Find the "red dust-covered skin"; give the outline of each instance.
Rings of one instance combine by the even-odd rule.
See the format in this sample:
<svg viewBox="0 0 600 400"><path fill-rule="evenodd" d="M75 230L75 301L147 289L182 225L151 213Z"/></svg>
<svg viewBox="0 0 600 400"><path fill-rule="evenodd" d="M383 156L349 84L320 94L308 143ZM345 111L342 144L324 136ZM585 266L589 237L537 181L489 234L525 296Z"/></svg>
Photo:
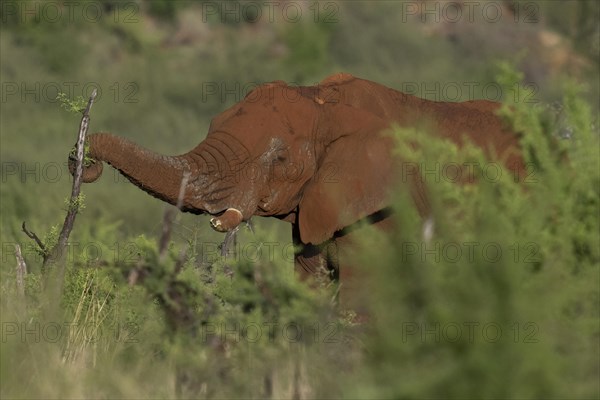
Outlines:
<svg viewBox="0 0 600 400"><path fill-rule="evenodd" d="M328 248L349 246L344 229L367 217L375 215L390 206L389 193L399 180L395 178L399 161L392 153L395 144L392 138L382 132L393 125L403 127L426 126L431 134L463 146L466 140L481 148L488 157L502 162L518 177L526 176L517 136L496 114L500 104L488 101L472 101L457 103L427 101L345 73L329 76L316 86L289 86L281 81L265 84L250 92L246 98L214 118L205 139L189 152L176 156L164 156L143 148L124 138L105 133L89 135L89 157L96 161L84 169L84 182L96 181L102 171L102 162L108 163L144 191L170 204L177 205L184 174L190 173L181 198L182 211L214 215L210 226L221 232L230 231L254 215L275 217L292 223L293 241L300 246L296 258L296 267L302 277L312 277L320 267L339 268L342 280L349 274L344 269L343 258L330 257ZM405 183L422 215L428 215L428 201L421 179ZM378 225L389 226L383 218Z"/></svg>

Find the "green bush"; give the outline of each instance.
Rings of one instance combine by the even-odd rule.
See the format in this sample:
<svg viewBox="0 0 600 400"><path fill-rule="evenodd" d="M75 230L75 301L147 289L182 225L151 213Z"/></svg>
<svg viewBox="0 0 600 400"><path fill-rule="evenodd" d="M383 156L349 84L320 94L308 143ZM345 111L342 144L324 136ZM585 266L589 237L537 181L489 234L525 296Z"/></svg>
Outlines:
<svg viewBox="0 0 600 400"><path fill-rule="evenodd" d="M598 367L598 298L600 175L598 148L598 132L594 131L589 108L571 84L564 99L565 115L573 132L570 140L560 139L557 126L550 124L542 109L528 107L522 103L507 103L501 112L523 136L525 154L531 173L523 184L516 184L511 173L505 168L500 178L487 179L483 167L475 172L480 181L476 186L458 186L445 179L428 187L433 203L434 236L428 242L422 239L422 221L412 209L410 199L401 195L396 202L398 231L388 236L374 232L364 235L361 257L365 266L377 257L379 267L369 269L374 331L369 338L368 372L346 392L368 398L591 398L598 397L598 384L594 377ZM395 131L403 150L416 140L423 151L403 153L405 157L431 171L449 162L477 162L481 166L487 165L480 152L472 148L463 150L411 130ZM500 80L509 85L520 76L506 70Z"/></svg>

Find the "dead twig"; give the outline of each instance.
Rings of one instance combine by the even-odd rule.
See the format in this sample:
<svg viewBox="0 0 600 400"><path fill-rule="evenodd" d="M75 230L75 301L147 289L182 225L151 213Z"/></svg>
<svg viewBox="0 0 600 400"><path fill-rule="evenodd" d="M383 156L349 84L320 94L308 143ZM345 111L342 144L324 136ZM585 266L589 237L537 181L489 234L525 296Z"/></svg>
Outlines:
<svg viewBox="0 0 600 400"><path fill-rule="evenodd" d="M159 259L162 261L166 255L171 236L172 228L175 216L175 209L169 207L165 212L163 218L161 237L159 239ZM176 208L180 211L182 207L185 194L185 190L191 174L188 170L183 175L180 186Z"/></svg>
<svg viewBox="0 0 600 400"><path fill-rule="evenodd" d="M46 261L46 264L54 262L61 258L67 245L68 238L72 230L75 218L78 211L78 201L81 188L83 171L83 165L85 145L85 140L89 126L90 119L89 114L94 101L97 95L97 91L95 88L90 97L86 108L81 119L76 147L76 165L69 205L63 226L59 235L58 242L50 252L50 255ZM64 275L64 263L61 263L59 279Z"/></svg>
<svg viewBox="0 0 600 400"><path fill-rule="evenodd" d="M235 252L236 250L237 239L236 235L239 229L239 226L232 230L227 232L225 236L224 240L220 246L221 254L222 257L226 257L229 256L230 250L231 245L233 245L233 256L236 256Z"/></svg>
<svg viewBox="0 0 600 400"><path fill-rule="evenodd" d="M162 261L166 253L171 236L172 226L175 214L175 209L168 205L167 204L163 217L161 235L158 242L159 257Z"/></svg>
<svg viewBox="0 0 600 400"><path fill-rule="evenodd" d="M185 263L187 256L187 251L184 249L182 249L179 254L179 256L176 262L174 270L174 273L177 274L181 271Z"/></svg>
<svg viewBox="0 0 600 400"><path fill-rule="evenodd" d="M48 250L40 239L34 232L30 231L26 228L26 224L23 220L22 227L22 231L29 237L34 240L42 252L44 261L47 258Z"/></svg>
<svg viewBox="0 0 600 400"><path fill-rule="evenodd" d="M75 169L69 205L65 219L56 244L51 249L47 249L39 238L35 233L28 231L23 221L22 228L26 235L34 240L42 251L43 257L42 271L46 271L46 267L52 264L58 264L57 289L57 293L61 293L65 272L65 263L64 256L69 236L72 230L77 212L79 208L79 197L82 183L85 142L90 120L89 112L97 95L97 91L95 88L88 101L87 106L84 111L79 127L78 137L76 145L76 160Z"/></svg>
<svg viewBox="0 0 600 400"><path fill-rule="evenodd" d="M20 297L24 297L25 292L24 289L24 280L27 273L27 266L25 261L22 255L21 248L19 244L15 244L15 251L16 249L15 255L17 262L16 272L16 276L17 292Z"/></svg>

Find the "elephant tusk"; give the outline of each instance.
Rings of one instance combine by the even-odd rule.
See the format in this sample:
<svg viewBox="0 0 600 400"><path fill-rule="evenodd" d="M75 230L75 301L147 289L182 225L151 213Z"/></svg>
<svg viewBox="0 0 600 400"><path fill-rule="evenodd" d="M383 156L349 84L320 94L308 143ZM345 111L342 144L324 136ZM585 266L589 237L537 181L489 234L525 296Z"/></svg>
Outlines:
<svg viewBox="0 0 600 400"><path fill-rule="evenodd" d="M234 208L228 208L223 214L218 217L211 218L210 223L213 229L219 232L227 232L239 226L239 225L243 220L243 216L242 212Z"/></svg>

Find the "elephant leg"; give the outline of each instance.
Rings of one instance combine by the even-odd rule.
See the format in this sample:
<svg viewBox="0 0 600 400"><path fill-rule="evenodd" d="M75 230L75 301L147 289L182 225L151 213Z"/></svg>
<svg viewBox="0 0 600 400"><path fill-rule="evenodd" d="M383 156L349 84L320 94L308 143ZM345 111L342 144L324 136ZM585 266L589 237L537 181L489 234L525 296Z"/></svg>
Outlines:
<svg viewBox="0 0 600 400"><path fill-rule="evenodd" d="M327 247L303 244L300 240L299 230L296 224L293 224L292 234L293 242L295 248L294 261L295 270L296 274L301 281L309 283L312 286L316 286L322 283L327 284L336 277L328 260L327 253Z"/></svg>
<svg viewBox="0 0 600 400"><path fill-rule="evenodd" d="M341 310L348 311L352 311L360 315L366 313L365 304L366 304L365 297L366 288L364 286L366 283L359 278L364 272L360 270L359 264L352 253L353 249L356 245L356 233L353 232L336 238L334 241L335 245L335 254L334 261L339 278L338 303Z"/></svg>
<svg viewBox="0 0 600 400"><path fill-rule="evenodd" d="M227 232L235 228L242 222L243 218L242 213L238 210L234 208L228 208L223 214L210 220L211 225L216 231L223 232Z"/></svg>
<svg viewBox="0 0 600 400"><path fill-rule="evenodd" d="M368 319L368 315L369 295L376 289L369 286L371 281L368 276L368 269L377 268L377 260L375 259L368 265L362 265L356 254L361 240L361 235L365 234L364 229L358 228L347 233L339 235L334 239L335 245L335 257L331 257L337 264L340 285L339 292L339 304L341 309L356 312L355 322L360 322ZM370 223L377 228L386 231L393 229L393 219L390 215L384 218Z"/></svg>

